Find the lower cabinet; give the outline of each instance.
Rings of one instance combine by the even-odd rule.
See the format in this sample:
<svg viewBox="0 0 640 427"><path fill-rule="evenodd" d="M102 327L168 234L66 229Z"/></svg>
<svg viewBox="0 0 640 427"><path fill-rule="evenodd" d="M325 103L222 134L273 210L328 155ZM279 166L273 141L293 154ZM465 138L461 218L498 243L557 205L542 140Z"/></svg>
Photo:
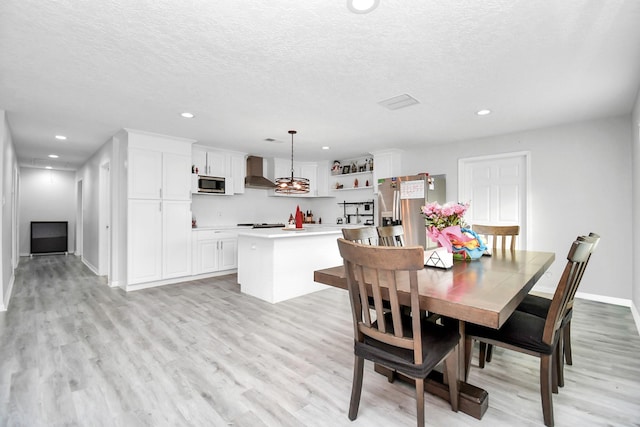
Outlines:
<svg viewBox="0 0 640 427"><path fill-rule="evenodd" d="M128 207L129 211L128 228L128 285L186 276L191 275L191 214L190 201L170 201L135 199L130 199Z"/></svg>
<svg viewBox="0 0 640 427"><path fill-rule="evenodd" d="M237 236L232 234L214 230L198 230L193 232L193 261L192 272L194 275L234 269L237 268Z"/></svg>

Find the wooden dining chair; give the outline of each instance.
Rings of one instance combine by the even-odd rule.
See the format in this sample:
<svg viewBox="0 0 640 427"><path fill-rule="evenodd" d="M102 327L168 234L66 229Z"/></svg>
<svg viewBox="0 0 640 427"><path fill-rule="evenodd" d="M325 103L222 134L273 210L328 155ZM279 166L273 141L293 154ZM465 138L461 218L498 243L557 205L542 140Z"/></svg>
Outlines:
<svg viewBox="0 0 640 427"><path fill-rule="evenodd" d="M567 257L567 263L553 297L546 317L542 318L532 314L519 311L515 311L499 330L469 323L466 324L465 350L465 372L467 376L470 367L472 344L473 340L477 340L540 358L540 387L544 421L546 426L554 426L552 399L552 393L554 386L554 369L558 360L559 348L558 343L562 333L562 323L568 307L574 296L584 272L585 267L592 249L593 243L577 240L573 242Z"/></svg>
<svg viewBox="0 0 640 427"><path fill-rule="evenodd" d="M363 244L374 245L378 245L378 233L375 227L361 227L357 228L343 228L342 232L344 239L355 242Z"/></svg>
<svg viewBox="0 0 640 427"><path fill-rule="evenodd" d="M492 252L497 250L499 248L503 251L507 249L514 252L516 245L516 238L519 234L520 228L518 225L510 225L506 226L490 225L473 224L471 228L475 232L485 241L487 247L490 247ZM500 246L498 246L498 242L500 242Z"/></svg>
<svg viewBox="0 0 640 427"><path fill-rule="evenodd" d="M424 380L436 365L443 361L448 379L451 406L454 411L458 411L458 344L460 337L457 328L451 328L423 320L420 316L403 316L397 289L402 286L410 291L410 305L413 313L419 313L419 300L417 272L423 269L423 247L392 247L364 245L338 238L339 250L344 262L352 313L354 332L354 369L349 414L350 421L357 418L362 389L364 360L369 360L393 370L415 380L417 412L417 426L423 427L425 422L424 407ZM375 318L367 308L368 296L374 300ZM391 310L387 310L382 304L385 300Z"/></svg>
<svg viewBox="0 0 640 427"><path fill-rule="evenodd" d="M571 320L573 311L574 293L571 297L562 321L562 336L559 342L560 348L558 373L558 384L561 388L564 384L564 376L563 367L565 359L568 365L572 365L571 332ZM546 318L552 303L552 299L532 294L528 294L515 310L535 315L542 318ZM598 234L592 232L587 236L580 236L576 240L588 242L592 244L588 259L583 268L582 275L586 268L593 253L598 245L600 238Z"/></svg>
<svg viewBox="0 0 640 427"><path fill-rule="evenodd" d="M381 226L377 227L377 231L379 239L379 245L386 246L405 246L404 234L404 230L402 225L392 225L390 226Z"/></svg>
<svg viewBox="0 0 640 427"><path fill-rule="evenodd" d="M473 224L471 229L478 234L484 241L487 247L491 248L490 252L493 253L499 248L504 251L508 248L511 251L515 251L516 242L516 238L519 234L520 228L518 225L510 225L506 226ZM480 349L479 364L480 368L484 368L485 361L490 362L492 357L493 348L489 345L480 342ZM500 246L497 245L500 241Z"/></svg>

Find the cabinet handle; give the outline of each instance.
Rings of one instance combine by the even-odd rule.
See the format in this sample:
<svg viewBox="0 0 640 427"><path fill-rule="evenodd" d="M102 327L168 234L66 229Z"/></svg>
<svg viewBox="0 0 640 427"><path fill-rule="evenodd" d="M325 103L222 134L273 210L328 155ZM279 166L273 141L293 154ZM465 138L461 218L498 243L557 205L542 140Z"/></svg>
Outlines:
<svg viewBox="0 0 640 427"><path fill-rule="evenodd" d="M159 193L161 199L162 197L162 188L160 188Z"/></svg>
<svg viewBox="0 0 640 427"><path fill-rule="evenodd" d="M159 212L162 212L162 202L159 202Z"/></svg>

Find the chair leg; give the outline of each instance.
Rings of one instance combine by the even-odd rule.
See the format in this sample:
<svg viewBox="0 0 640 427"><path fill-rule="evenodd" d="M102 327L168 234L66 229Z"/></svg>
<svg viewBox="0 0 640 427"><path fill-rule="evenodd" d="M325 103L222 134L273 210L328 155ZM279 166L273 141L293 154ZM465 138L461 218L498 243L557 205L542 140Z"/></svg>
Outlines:
<svg viewBox="0 0 640 427"><path fill-rule="evenodd" d="M556 352L557 353L555 363L555 367L557 378L557 385L560 387L564 387L564 344L563 333L562 331L560 337L558 341Z"/></svg>
<svg viewBox="0 0 640 427"><path fill-rule="evenodd" d="M363 377L364 359L361 357L355 356L352 389L350 405L348 418L349 417L350 420L354 421L357 417L361 395Z"/></svg>
<svg viewBox="0 0 640 427"><path fill-rule="evenodd" d="M540 387L544 421L545 425L549 427L553 427L554 423L553 417L552 394L552 383L553 355L542 355L540 363Z"/></svg>
<svg viewBox="0 0 640 427"><path fill-rule="evenodd" d="M485 361L487 358L487 344L483 342L479 342L479 368L483 369L485 366Z"/></svg>
<svg viewBox="0 0 640 427"><path fill-rule="evenodd" d="M489 344L487 346L486 358L486 362L489 363L491 362L492 358L493 349L493 345Z"/></svg>
<svg viewBox="0 0 640 427"><path fill-rule="evenodd" d="M458 412L459 408L459 383L458 378L459 352L459 347L456 347L444 361L446 374L448 381L450 399L450 403L453 411Z"/></svg>
<svg viewBox="0 0 640 427"><path fill-rule="evenodd" d="M424 427L425 420L424 409L424 378L416 379L415 380L416 393L417 413L417 427Z"/></svg>
<svg viewBox="0 0 640 427"><path fill-rule="evenodd" d="M560 353L558 351L558 347L557 345L554 351L551 356L551 363L552 363L551 367L552 371L552 392L556 394L558 393L558 381L559 377L558 366L558 358L560 357Z"/></svg>
<svg viewBox="0 0 640 427"><path fill-rule="evenodd" d="M564 326L563 331L564 351L564 355L567 365L572 365L572 360L571 337L571 323L570 321Z"/></svg>
<svg viewBox="0 0 640 427"><path fill-rule="evenodd" d="M464 360L464 381L467 382L469 373L470 370L472 350L473 348L473 340L469 337L465 337L464 350L464 356L463 354Z"/></svg>

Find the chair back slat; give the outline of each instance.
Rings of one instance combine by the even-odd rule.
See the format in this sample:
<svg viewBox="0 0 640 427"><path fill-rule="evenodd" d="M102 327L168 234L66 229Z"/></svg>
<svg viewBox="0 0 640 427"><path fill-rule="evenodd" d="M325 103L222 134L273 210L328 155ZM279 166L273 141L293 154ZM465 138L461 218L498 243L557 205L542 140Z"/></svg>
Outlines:
<svg viewBox="0 0 640 427"><path fill-rule="evenodd" d="M474 224L472 227L473 231L482 237L485 242L487 247L491 247L493 252L498 249L498 240L501 244L500 247L504 252L507 248L511 251L515 251L516 243L516 238L519 234L520 228L518 225L501 226L495 225L488 225ZM509 245L506 242L510 239Z"/></svg>
<svg viewBox="0 0 640 427"><path fill-rule="evenodd" d="M362 342L365 335L393 346L414 350L416 363L422 363L422 352L420 315L411 316L411 327L407 329L403 322L402 311L398 296L398 290L407 286L407 276L411 299L411 307L419 312L417 271L424 268L424 249L420 247L396 247L374 246L338 239L339 252L343 258L354 319L355 336ZM376 320L372 318L369 307L375 312ZM385 300L390 308L383 307Z"/></svg>
<svg viewBox="0 0 640 427"><path fill-rule="evenodd" d="M565 313L569 309L578 286L583 275L584 269L592 251L593 243L577 240L573 242L567 258L567 263L555 292L546 319L542 340L547 344L552 345L555 341Z"/></svg>
<svg viewBox="0 0 640 427"><path fill-rule="evenodd" d="M378 240L379 240L377 231L375 227L361 227L357 228L343 228L342 232L344 239L355 242L363 244L374 245L378 245Z"/></svg>
<svg viewBox="0 0 640 427"><path fill-rule="evenodd" d="M383 226L377 227L377 231L379 239L379 245L386 246L405 246L404 234L404 230L402 225L393 225L391 226Z"/></svg>

